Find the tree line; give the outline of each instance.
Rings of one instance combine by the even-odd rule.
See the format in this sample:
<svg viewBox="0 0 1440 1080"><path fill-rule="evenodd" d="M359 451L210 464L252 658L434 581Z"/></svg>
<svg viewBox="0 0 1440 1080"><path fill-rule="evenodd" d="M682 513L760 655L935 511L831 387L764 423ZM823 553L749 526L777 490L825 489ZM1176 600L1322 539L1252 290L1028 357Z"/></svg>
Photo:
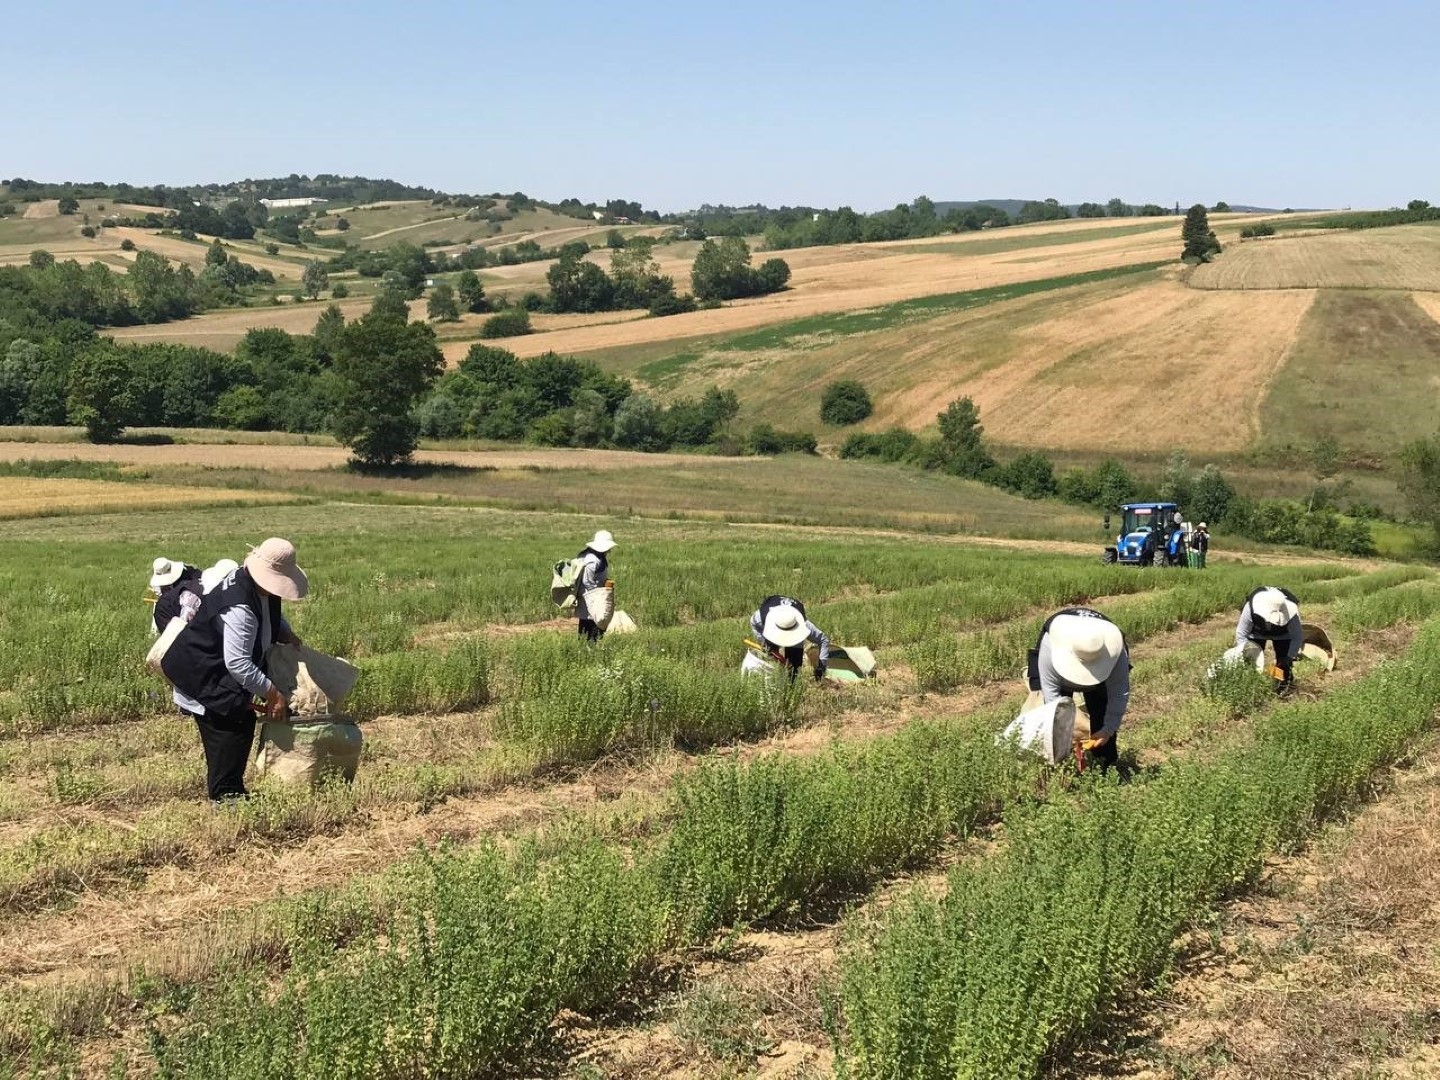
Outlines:
<svg viewBox="0 0 1440 1080"><path fill-rule="evenodd" d="M1264 543L1291 544L1358 555L1374 555L1375 547L1368 519L1342 516L1325 498L1312 498L1308 505L1286 500L1262 500L1242 498L1214 464L1194 471L1183 454L1174 455L1158 486L1142 484L1118 459L1108 458L1091 469L1075 467L1058 474L1051 458L1037 451L1024 452L1003 465L995 459L984 437L978 408L968 396L953 402L937 416L937 436L928 438L903 428L849 435L841 447L839 456L909 464L990 484L1029 499L1053 499L1112 512L1124 503L1154 497L1179 503L1189 518ZM1440 450L1432 456L1435 492L1440 492ZM1436 511L1437 533L1440 537L1440 511ZM1440 508L1439 493L1433 505Z"/></svg>

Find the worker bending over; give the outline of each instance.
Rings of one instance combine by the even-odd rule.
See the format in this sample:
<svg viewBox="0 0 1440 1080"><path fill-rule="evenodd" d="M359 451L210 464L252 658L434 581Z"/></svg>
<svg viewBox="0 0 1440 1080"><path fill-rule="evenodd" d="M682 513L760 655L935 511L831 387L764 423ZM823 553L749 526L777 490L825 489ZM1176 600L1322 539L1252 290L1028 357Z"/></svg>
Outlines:
<svg viewBox="0 0 1440 1080"><path fill-rule="evenodd" d="M1225 654L1225 660L1232 662L1242 659L1263 670L1266 643L1273 647L1276 667L1281 671L1281 687L1293 685L1293 663L1300 656L1303 645L1303 631L1299 613L1299 599L1288 590L1277 587L1261 587L1250 594L1240 612L1236 629L1235 646Z"/></svg>
<svg viewBox="0 0 1440 1080"><path fill-rule="evenodd" d="M752 631L765 647L784 662L793 681L804 662L805 645L807 641L817 646L818 653L813 676L818 680L824 677L828 661L830 644L825 634L807 618L804 605L796 599L781 595L773 595L766 598L752 616L750 622Z"/></svg>
<svg viewBox="0 0 1440 1080"><path fill-rule="evenodd" d="M1030 689L1040 691L1046 704L1081 694L1090 720L1091 750L1104 769L1118 763L1116 736L1127 708L1130 689L1128 647L1121 629L1100 612L1079 607L1062 609L1051 616L1043 626L1035 648L1030 654Z"/></svg>

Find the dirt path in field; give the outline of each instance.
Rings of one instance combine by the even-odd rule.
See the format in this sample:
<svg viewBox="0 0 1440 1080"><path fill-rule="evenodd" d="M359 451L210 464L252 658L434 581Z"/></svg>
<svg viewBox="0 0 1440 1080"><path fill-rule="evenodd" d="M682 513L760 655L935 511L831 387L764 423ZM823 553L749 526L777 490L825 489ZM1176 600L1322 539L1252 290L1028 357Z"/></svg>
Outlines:
<svg viewBox="0 0 1440 1080"><path fill-rule="evenodd" d="M1114 1042L1127 1048L1115 1053L1098 1046L1059 1076L1071 1080L1131 1077L1140 1080L1176 1080L1201 1075L1218 1080L1351 1077L1434 1077L1440 1072L1440 958L1431 946L1440 934L1440 834L1433 827L1440 810L1440 741L1433 736L1408 767L1390 772L1389 791L1346 824L1331 826L1303 856L1271 860L1255 893L1227 908L1212 930L1191 934L1188 956L1170 987L1116 1026Z"/></svg>
<svg viewBox="0 0 1440 1080"><path fill-rule="evenodd" d="M350 452L342 447L251 444L98 445L87 443L0 442L0 461L37 460L79 460L112 462L140 466L196 466L210 468L282 469L308 471L339 468L349 460ZM638 467L673 468L676 456L632 451L551 449L528 448L514 451L416 451L415 460L420 464L457 466L481 469L572 469L601 470ZM695 455L683 458L687 466L728 465L761 459Z"/></svg>
<svg viewBox="0 0 1440 1080"><path fill-rule="evenodd" d="M441 217L395 227L369 234L364 237L367 242L384 237L448 221L458 221L463 220L464 214Z"/></svg>
<svg viewBox="0 0 1440 1080"><path fill-rule="evenodd" d="M24 220L38 220L58 216L59 212L58 208L59 200L43 200L27 204L23 216Z"/></svg>

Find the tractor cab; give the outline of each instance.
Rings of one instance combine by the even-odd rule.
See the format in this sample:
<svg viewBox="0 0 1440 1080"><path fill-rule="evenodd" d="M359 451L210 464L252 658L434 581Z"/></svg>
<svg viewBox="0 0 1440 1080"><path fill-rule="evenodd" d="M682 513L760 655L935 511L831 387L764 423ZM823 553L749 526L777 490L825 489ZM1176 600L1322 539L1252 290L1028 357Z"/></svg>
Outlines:
<svg viewBox="0 0 1440 1080"><path fill-rule="evenodd" d="M1104 562L1138 566L1150 566L1158 562L1170 565L1175 564L1176 548L1180 542L1178 524L1179 506L1172 502L1125 503L1120 507L1122 515L1121 528L1114 545L1105 549Z"/></svg>

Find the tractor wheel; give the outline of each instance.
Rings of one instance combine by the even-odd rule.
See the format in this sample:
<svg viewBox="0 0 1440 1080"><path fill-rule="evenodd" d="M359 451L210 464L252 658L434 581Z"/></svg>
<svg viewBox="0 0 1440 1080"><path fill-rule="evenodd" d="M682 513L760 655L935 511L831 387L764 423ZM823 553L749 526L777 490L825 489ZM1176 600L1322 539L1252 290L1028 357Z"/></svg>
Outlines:
<svg viewBox="0 0 1440 1080"><path fill-rule="evenodd" d="M1118 562L1118 551L1113 547L1107 547L1102 554L1102 562L1106 565L1112 565Z"/></svg>

